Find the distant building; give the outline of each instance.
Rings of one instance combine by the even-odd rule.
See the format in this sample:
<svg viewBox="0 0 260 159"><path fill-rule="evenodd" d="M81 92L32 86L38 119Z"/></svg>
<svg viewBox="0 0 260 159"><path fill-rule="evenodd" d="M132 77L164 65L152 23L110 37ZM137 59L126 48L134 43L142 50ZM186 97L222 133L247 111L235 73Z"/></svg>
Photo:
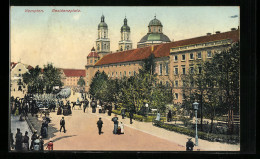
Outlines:
<svg viewBox="0 0 260 159"><path fill-rule="evenodd" d="M33 67L27 64L24 64L20 62L16 63L15 62L11 62L10 67L10 73L11 87L11 91L26 91L27 89L26 85L23 82L23 80L22 75L27 72L29 72L29 70L33 68Z"/></svg>
<svg viewBox="0 0 260 159"><path fill-rule="evenodd" d="M78 89L78 84L77 84L81 76L84 79L86 75L85 70L79 69L67 69L59 68L60 72L61 70L62 76L61 74L62 80L62 81L64 85L63 87L69 87L75 90Z"/></svg>

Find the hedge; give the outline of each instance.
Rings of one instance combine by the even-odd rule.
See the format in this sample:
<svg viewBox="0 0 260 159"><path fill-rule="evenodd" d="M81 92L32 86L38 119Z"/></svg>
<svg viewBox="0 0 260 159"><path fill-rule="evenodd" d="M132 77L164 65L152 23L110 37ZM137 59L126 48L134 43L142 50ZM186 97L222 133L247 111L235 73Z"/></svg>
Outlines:
<svg viewBox="0 0 260 159"><path fill-rule="evenodd" d="M152 122L156 117L155 116L151 116L145 117L141 115L134 114L133 117L134 120L142 121L147 122ZM121 110L112 110L113 113L119 115L121 115ZM126 117L130 118L129 113L130 112L127 112L125 113ZM161 120L166 121L166 117L161 117Z"/></svg>
<svg viewBox="0 0 260 159"><path fill-rule="evenodd" d="M198 132L198 138L214 142L223 142L232 144L236 144L239 143L239 136L235 135L229 135L217 134L207 133L199 131ZM181 127L178 127L174 125L164 123L160 121L155 121L154 124L155 126L163 128L168 130L177 132L183 134L193 137L195 136L195 130L185 128Z"/></svg>

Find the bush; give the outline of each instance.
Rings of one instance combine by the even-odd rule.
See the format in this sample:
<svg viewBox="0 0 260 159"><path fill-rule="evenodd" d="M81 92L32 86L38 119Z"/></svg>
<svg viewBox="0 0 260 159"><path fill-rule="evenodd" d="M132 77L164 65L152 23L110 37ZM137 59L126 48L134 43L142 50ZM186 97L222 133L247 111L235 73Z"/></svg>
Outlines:
<svg viewBox="0 0 260 159"><path fill-rule="evenodd" d="M228 143L233 144L239 143L239 136L235 135L229 135L217 134L207 133L199 131L198 132L198 136L200 139L204 139L210 141L224 142ZM181 127L173 126L175 125L166 124L160 121L154 121L154 125L159 127L164 128L168 130L173 131L193 137L195 136L195 130L185 128Z"/></svg>

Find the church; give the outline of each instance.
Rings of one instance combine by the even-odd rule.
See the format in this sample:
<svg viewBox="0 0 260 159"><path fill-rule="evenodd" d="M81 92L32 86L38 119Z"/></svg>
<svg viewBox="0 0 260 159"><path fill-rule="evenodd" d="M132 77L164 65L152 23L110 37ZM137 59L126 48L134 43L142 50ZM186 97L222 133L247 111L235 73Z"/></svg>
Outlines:
<svg viewBox="0 0 260 159"><path fill-rule="evenodd" d="M98 26L98 37L96 41L96 46L97 50L93 47L87 57L87 65L85 66L86 74L85 79L86 83L85 90L88 92L92 78L98 70L102 72L103 71L111 78L118 78L134 76L142 66L143 62L141 61L147 58L153 53L155 57L156 68L155 72L157 75L159 83L164 85L173 87L174 95L174 103L182 103L184 96L182 93L182 86L183 82L180 75L195 67L198 67L194 60L209 60L213 57L215 53L231 46L232 43L239 41L239 28L233 28L229 31L224 32L216 31L214 34L208 33L202 36L178 41L171 41L163 32L163 26L160 20L156 19L156 15L150 22L148 26L148 33L142 37L140 41L137 44L137 49L132 48L133 45L130 36L130 28L127 24L127 20L125 17L123 26L121 28L121 38L118 44L119 51L114 53L110 52L110 41L108 37L108 27L105 21L104 15L102 14L101 21Z"/></svg>

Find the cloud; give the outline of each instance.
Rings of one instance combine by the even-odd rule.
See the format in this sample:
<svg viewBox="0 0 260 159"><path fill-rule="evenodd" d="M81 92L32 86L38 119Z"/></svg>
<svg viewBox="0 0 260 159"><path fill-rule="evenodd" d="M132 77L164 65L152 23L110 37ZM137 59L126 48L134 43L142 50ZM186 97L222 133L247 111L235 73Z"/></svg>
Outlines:
<svg viewBox="0 0 260 159"><path fill-rule="evenodd" d="M80 17L81 15L79 12L77 15L76 13L73 17L73 19L77 21Z"/></svg>

